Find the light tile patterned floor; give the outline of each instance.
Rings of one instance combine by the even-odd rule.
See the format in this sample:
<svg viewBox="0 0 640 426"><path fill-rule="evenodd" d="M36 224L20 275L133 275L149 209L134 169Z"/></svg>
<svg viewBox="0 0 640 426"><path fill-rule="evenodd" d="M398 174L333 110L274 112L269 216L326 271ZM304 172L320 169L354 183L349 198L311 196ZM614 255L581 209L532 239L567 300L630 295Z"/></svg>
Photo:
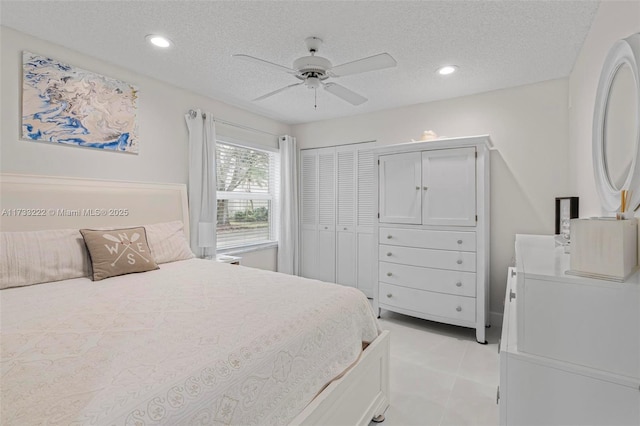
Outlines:
<svg viewBox="0 0 640 426"><path fill-rule="evenodd" d="M475 339L475 330L422 320L383 310L380 321L381 327L391 331L391 357L390 364L391 405L385 414L386 420L380 426L441 425L498 425L498 407L496 403L496 393L499 380L499 357L497 351L497 344L500 334L499 326L487 329L487 345L479 345Z"/></svg>

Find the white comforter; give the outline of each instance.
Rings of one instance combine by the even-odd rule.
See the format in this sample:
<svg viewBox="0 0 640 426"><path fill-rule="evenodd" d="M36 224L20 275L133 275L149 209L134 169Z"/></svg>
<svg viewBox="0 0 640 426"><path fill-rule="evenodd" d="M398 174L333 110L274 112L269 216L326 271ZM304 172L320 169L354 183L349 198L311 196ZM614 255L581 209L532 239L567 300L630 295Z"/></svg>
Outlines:
<svg viewBox="0 0 640 426"><path fill-rule="evenodd" d="M161 270L112 278L96 283L84 278L0 291L1 325L1 400L0 423L4 425L77 424L113 425L270 424L288 424L324 386L358 359L363 342L370 342L378 336L377 323L367 299L356 289L260 270L195 259L161 265Z"/></svg>

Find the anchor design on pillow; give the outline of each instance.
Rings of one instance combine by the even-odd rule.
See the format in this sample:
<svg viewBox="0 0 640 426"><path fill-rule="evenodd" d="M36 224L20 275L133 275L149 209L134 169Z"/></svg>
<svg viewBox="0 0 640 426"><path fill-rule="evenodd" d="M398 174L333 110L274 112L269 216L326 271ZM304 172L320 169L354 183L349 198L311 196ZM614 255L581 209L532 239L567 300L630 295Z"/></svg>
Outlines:
<svg viewBox="0 0 640 426"><path fill-rule="evenodd" d="M118 255L111 264L112 268L120 260L125 253L127 253L126 259L128 263L132 265L136 263L136 255L146 262L150 261L140 253L145 253L144 244L141 243L133 244L140 239L140 233L134 232L130 237L125 233L120 233L117 237L106 233L102 235L105 239L116 244L114 245L104 244L111 255Z"/></svg>

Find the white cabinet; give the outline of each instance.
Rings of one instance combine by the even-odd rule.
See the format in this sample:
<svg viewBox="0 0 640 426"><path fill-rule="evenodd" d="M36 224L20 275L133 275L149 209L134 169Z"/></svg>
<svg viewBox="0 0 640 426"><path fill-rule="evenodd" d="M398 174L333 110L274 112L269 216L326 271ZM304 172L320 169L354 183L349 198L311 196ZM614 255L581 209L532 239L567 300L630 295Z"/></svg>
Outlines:
<svg viewBox="0 0 640 426"><path fill-rule="evenodd" d="M434 150L422 152L422 183L423 193L422 224L429 225L476 226L476 188L475 147L466 148Z"/></svg>
<svg viewBox="0 0 640 426"><path fill-rule="evenodd" d="M569 255L565 254L562 247L555 247L553 236L517 235L516 240L516 256L517 268L510 268L508 279L500 347L500 385L499 389L500 425L640 425L640 276L638 272L623 284L566 275L569 263Z"/></svg>
<svg viewBox="0 0 640 426"><path fill-rule="evenodd" d="M373 296L374 267L373 223L374 205L373 198L374 184L373 143L365 143L326 148L302 150L300 155L301 161L300 182L301 218L301 275L307 277L359 288L369 297Z"/></svg>
<svg viewBox="0 0 640 426"><path fill-rule="evenodd" d="M421 168L421 152L411 152L406 153L383 155L379 156L379 193L380 201L379 222L387 223L421 224L422 199Z"/></svg>
<svg viewBox="0 0 640 426"><path fill-rule="evenodd" d="M488 321L489 247L489 150L491 143L487 135L390 146L376 150L377 164L376 190L378 209L374 244L377 248L376 276L374 294L374 307L431 320L475 328L477 342L485 343L485 327Z"/></svg>

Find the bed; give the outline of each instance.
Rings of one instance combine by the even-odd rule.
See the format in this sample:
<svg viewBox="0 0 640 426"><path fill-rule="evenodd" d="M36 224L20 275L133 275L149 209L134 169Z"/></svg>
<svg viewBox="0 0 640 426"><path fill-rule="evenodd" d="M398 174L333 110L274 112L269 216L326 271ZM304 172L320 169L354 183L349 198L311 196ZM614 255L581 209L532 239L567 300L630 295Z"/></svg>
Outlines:
<svg viewBox="0 0 640 426"><path fill-rule="evenodd" d="M388 375L389 335L380 331L368 300L356 289L261 270L200 259L187 259L159 264L159 269L95 281L82 277L0 290L1 401L0 422L4 425L45 424L147 425L154 424L283 424L362 425L383 414L388 405L389 385ZM131 183L3 174L0 178L3 214L0 224L2 232L39 231L103 227L122 227L179 221L188 235L189 229L184 185ZM13 209L29 209L32 214L4 214ZM88 214L106 209L107 215Z"/></svg>

